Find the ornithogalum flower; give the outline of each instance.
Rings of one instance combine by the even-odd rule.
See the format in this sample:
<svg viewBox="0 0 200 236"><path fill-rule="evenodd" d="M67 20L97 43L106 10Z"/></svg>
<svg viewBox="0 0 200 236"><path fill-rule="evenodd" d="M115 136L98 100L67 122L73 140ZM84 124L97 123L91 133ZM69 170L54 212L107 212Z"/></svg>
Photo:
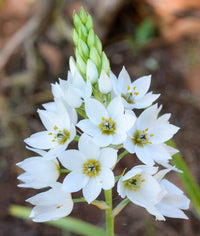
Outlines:
<svg viewBox="0 0 200 236"><path fill-rule="evenodd" d="M155 205L162 199L165 194L165 191L164 191L159 183L153 175L157 172L158 168L156 167L151 167L144 165L138 165L140 166L136 166L129 171L123 176L119 179L117 187L117 190L120 196L123 198L127 196L132 202L147 209L152 214L154 214L155 210L159 217L163 216L158 212L155 209Z"/></svg>
<svg viewBox="0 0 200 236"><path fill-rule="evenodd" d="M137 119L135 123L132 128L128 132L128 136L124 143L124 148L128 150L131 153L136 153L137 157L145 164L150 165L154 165L154 161L163 165L167 167L169 159L171 159L171 154L176 153L176 150L171 148L163 143L172 138L175 133L180 129L172 124L169 124L168 119L170 118L170 114L165 114L158 118L158 114L160 110L157 106L157 104L155 104L141 113L141 114Z"/></svg>
<svg viewBox="0 0 200 236"><path fill-rule="evenodd" d="M56 220L60 218L64 217L70 214L72 210L73 206L73 202L70 193L66 192L62 189L62 184L56 182L53 187L49 190L45 192L40 193L26 200L28 202L36 206L31 211L30 217L33 221L38 222L43 222L52 220Z"/></svg>
<svg viewBox="0 0 200 236"><path fill-rule="evenodd" d="M66 80L59 79L59 83L51 84L52 88L52 92L55 98L61 98L70 106L74 108L80 107L84 99L91 96L92 91L92 87L90 81L85 82L83 78L77 68L72 58L70 58L70 70L68 73L68 79Z"/></svg>
<svg viewBox="0 0 200 236"><path fill-rule="evenodd" d="M154 176L159 182L161 186L164 190L166 192L160 202L155 205L155 209L158 211L157 215L163 214L161 218L156 218L159 220L165 220L164 216L173 218L177 218L188 219L188 218L182 210L186 210L189 208L190 200L184 195L183 191L169 181L162 178L166 175L165 174L169 172L169 169L165 170L160 171Z"/></svg>
<svg viewBox="0 0 200 236"><path fill-rule="evenodd" d="M43 124L47 130L45 131L41 131L30 136L29 138L25 139L25 142L30 146L39 149L50 149L48 153L44 156L46 157L53 158L61 151L63 151L74 138L76 133L75 127L69 116L69 114L65 106L62 102L61 100L57 99L56 101L55 99L56 105L56 112L52 112L47 110L42 110L38 109L38 112L40 116L41 120Z"/></svg>
<svg viewBox="0 0 200 236"><path fill-rule="evenodd" d="M78 145L79 150L70 150L63 152L59 155L59 159L64 167L72 171L65 178L63 184L63 189L68 192L75 192L83 189L83 195L87 202L90 203L97 198L100 193L102 188L106 190L111 189L114 185L115 181L114 179L114 175L111 168L115 165L117 158L117 150L110 148L106 148L102 149L94 142L93 142L92 138L85 134L83 134L80 138Z"/></svg>
<svg viewBox="0 0 200 236"><path fill-rule="evenodd" d="M26 172L24 172L17 178L25 183L18 184L19 187L33 188L38 189L51 186L54 185L58 178L60 174L59 171L59 164L57 160L56 159L48 160L42 156L46 156L46 152L42 150L34 149L30 149L33 151L39 154L41 156L36 156L28 158L21 162L20 162L16 164Z"/></svg>
<svg viewBox="0 0 200 236"><path fill-rule="evenodd" d="M114 93L118 96L119 95L122 97L124 106L127 109L131 109L136 108L138 109L145 108L151 105L160 95L158 94L152 94L152 92L146 93L149 89L151 81L151 77L150 75L139 78L133 82L132 83L129 75L125 68L126 67L123 67L119 75L118 80L116 77L112 76Z"/></svg>
<svg viewBox="0 0 200 236"><path fill-rule="evenodd" d="M85 110L87 115L89 119L84 119L80 121L77 125L82 131L93 137L95 142L101 147L106 146L112 144L117 145L122 143L126 139L127 135L127 130L132 126L135 119L131 114L124 114L124 107L120 97L115 97L110 103L107 108L101 103L95 99L87 99L85 102Z"/></svg>

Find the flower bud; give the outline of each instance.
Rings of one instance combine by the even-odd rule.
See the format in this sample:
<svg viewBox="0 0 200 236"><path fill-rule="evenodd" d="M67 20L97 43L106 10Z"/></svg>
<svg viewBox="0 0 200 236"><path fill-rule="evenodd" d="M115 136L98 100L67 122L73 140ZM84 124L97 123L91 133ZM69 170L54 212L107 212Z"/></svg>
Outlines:
<svg viewBox="0 0 200 236"><path fill-rule="evenodd" d="M95 45L97 50L100 55L101 55L102 51L102 44L100 40L96 34L95 37L96 35L95 39L96 39Z"/></svg>
<svg viewBox="0 0 200 236"><path fill-rule="evenodd" d="M81 51L81 54L83 57L87 59L89 55L89 50L87 44L81 39L79 39L78 44L78 48L80 53Z"/></svg>
<svg viewBox="0 0 200 236"><path fill-rule="evenodd" d="M88 14L88 16L85 26L86 24L87 29L89 30L93 28L93 21L91 15Z"/></svg>
<svg viewBox="0 0 200 236"><path fill-rule="evenodd" d="M110 64L108 59L105 53L103 51L101 58L102 70L104 70L107 74L108 76L110 72Z"/></svg>
<svg viewBox="0 0 200 236"><path fill-rule="evenodd" d="M90 51L90 59L94 62L98 69L99 67L100 69L101 64L101 60L99 55L95 47L92 47Z"/></svg>
<svg viewBox="0 0 200 236"><path fill-rule="evenodd" d="M98 71L95 65L92 60L88 59L87 63L86 76L87 80L89 80L92 84L96 83L96 82L98 78Z"/></svg>
<svg viewBox="0 0 200 236"><path fill-rule="evenodd" d="M75 45L76 47L78 44L79 37L77 32L75 28L73 31L73 33L72 38Z"/></svg>
<svg viewBox="0 0 200 236"><path fill-rule="evenodd" d="M95 35L93 29L90 29L87 39L87 43L90 48L92 48L95 42Z"/></svg>
<svg viewBox="0 0 200 236"><path fill-rule="evenodd" d="M110 92L111 92L112 88L112 84L111 80L108 76L104 70L102 70L99 80L98 79L99 90L101 93L106 94Z"/></svg>

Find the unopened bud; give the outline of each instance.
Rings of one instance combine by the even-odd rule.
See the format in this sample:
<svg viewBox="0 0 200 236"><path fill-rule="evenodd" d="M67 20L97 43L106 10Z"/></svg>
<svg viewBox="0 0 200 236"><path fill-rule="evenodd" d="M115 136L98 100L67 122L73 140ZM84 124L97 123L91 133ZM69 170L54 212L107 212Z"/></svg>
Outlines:
<svg viewBox="0 0 200 236"><path fill-rule="evenodd" d="M89 58L87 62L86 76L87 80L89 80L92 84L96 83L96 82L98 78L98 71L94 63Z"/></svg>
<svg viewBox="0 0 200 236"><path fill-rule="evenodd" d="M110 92L111 92L112 88L112 82L110 78L108 76L104 70L102 70L99 80L98 79L99 90L101 93L106 94Z"/></svg>

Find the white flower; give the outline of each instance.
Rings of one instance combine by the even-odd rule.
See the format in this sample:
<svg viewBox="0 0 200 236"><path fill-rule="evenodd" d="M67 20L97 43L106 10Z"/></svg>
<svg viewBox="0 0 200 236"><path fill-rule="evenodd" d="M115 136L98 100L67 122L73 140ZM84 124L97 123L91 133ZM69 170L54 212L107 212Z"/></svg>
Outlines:
<svg viewBox="0 0 200 236"><path fill-rule="evenodd" d="M48 153L44 156L50 158L54 158L59 152L65 150L70 142L74 139L76 132L75 126L74 125L70 119L67 109L61 101L62 100L55 100L56 104L56 112L57 113L46 110L42 110L38 109L38 112L40 116L41 120L47 131L41 131L32 135L28 138L24 140L27 144L35 148L42 149L50 149Z"/></svg>
<svg viewBox="0 0 200 236"><path fill-rule="evenodd" d="M83 188L83 195L87 202L90 203L97 198L100 193L102 188L105 190L111 189L114 185L115 181L114 179L114 175L111 169L115 164L117 159L117 151L111 148L107 148L101 149L96 145L88 135L84 134L80 138L78 145L79 150L69 150L64 152L60 154L59 159L64 167L72 171L65 178L63 184L63 189L68 192L76 192Z"/></svg>
<svg viewBox="0 0 200 236"><path fill-rule="evenodd" d="M35 149L31 149L31 150L36 152L42 156L37 156L25 159L25 160L16 164L18 166L24 170L25 172L21 174L18 178L20 180L24 182L24 183L17 185L20 187L33 188L38 189L46 187L51 186L55 183L59 176L60 175L59 170L59 164L57 160L56 159L50 160L48 160L43 157L46 153L45 151Z"/></svg>
<svg viewBox="0 0 200 236"><path fill-rule="evenodd" d="M123 103L125 108L128 109L138 108L137 109L145 108L151 105L160 95L158 94L152 94L152 92L147 93L148 90L150 86L151 80L151 76L144 76L138 79L131 83L131 80L129 75L125 68L126 67L123 67L119 75L118 79L112 75L113 85L114 94L119 95L123 98Z"/></svg>
<svg viewBox="0 0 200 236"><path fill-rule="evenodd" d="M165 192L160 185L156 178L152 176L152 175L156 173L158 168L156 167L151 167L143 165L138 165L133 168L129 171L123 176L119 179L117 187L117 190L120 196L123 198L127 196L130 200L131 201L137 205L138 205L145 208L150 212L155 212L155 205L162 199L165 194ZM163 215L158 212L158 217L163 217L161 216Z"/></svg>
<svg viewBox="0 0 200 236"><path fill-rule="evenodd" d="M68 78L67 80L63 80L59 79L59 83L51 84L52 88L52 92L55 98L61 98L70 106L74 108L80 107L84 99L91 96L92 92L92 87L90 81L85 82L77 68L72 58L70 58L70 70L68 73Z"/></svg>
<svg viewBox="0 0 200 236"><path fill-rule="evenodd" d="M66 192L62 189L62 184L61 184L57 182L53 187L53 188L45 192L40 193L26 200L28 202L36 206L32 209L30 216L35 222L43 222L52 220L56 220L66 216L70 214L72 210L73 206L73 202L71 196L71 194Z"/></svg>
<svg viewBox="0 0 200 236"><path fill-rule="evenodd" d="M80 121L77 125L82 131L93 137L95 142L102 147L111 144L117 145L122 143L126 139L127 135L126 133L129 128L133 125L134 117L129 114L124 114L124 108L120 97L115 97L110 103L107 108L103 107L105 106L95 99L87 99L85 102L85 110L87 115L89 119L85 119Z"/></svg>
<svg viewBox="0 0 200 236"><path fill-rule="evenodd" d="M106 94L110 92L111 92L112 88L112 83L111 79L106 73L103 69L100 75L100 77L98 81L99 91L104 94Z"/></svg>
<svg viewBox="0 0 200 236"><path fill-rule="evenodd" d="M165 179L163 179L164 175L170 171L168 170L160 170L154 177L159 181L161 186L165 191L166 193L159 203L156 204L155 207L159 213L167 217L176 218L188 219L188 218L182 210L185 210L189 208L190 201L183 193L183 191L169 181ZM158 221L159 220L161 219L157 217Z"/></svg>
<svg viewBox="0 0 200 236"><path fill-rule="evenodd" d="M171 155L177 152L177 150L171 148L163 143L165 142L173 137L173 135L180 129L172 124L169 124L168 119L170 118L170 114L165 114L158 118L158 114L160 110L157 106L157 104L155 104L141 113L141 114L137 119L134 125L128 132L128 136L124 143L124 148L128 150L131 153L136 153L137 157L144 163L148 165L154 165L154 161L155 161L167 167L169 159L171 159Z"/></svg>

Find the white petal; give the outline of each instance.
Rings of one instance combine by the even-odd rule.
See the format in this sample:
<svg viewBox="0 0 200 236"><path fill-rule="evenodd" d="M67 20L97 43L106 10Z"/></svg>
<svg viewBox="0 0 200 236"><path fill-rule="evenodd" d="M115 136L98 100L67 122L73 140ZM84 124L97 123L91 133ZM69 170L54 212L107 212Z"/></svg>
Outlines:
<svg viewBox="0 0 200 236"><path fill-rule="evenodd" d="M86 134L82 134L79 140L78 147L81 153L82 152L84 154L87 159L97 159L98 161L100 153L100 149L97 144L93 141L93 139Z"/></svg>
<svg viewBox="0 0 200 236"><path fill-rule="evenodd" d="M111 144L113 139L112 136L113 135L99 134L101 135L96 135L93 139L95 143L98 143L96 144L100 147L104 147L107 146Z"/></svg>
<svg viewBox="0 0 200 236"><path fill-rule="evenodd" d="M95 99L87 99L85 102L85 107L86 113L89 118L94 124L99 125L102 121L102 117L105 117L103 118L108 119L109 117L108 113L104 106L100 102Z"/></svg>
<svg viewBox="0 0 200 236"><path fill-rule="evenodd" d="M128 138L124 141L124 148L130 153L135 153L135 144L134 146L132 139L130 137L126 137Z"/></svg>
<svg viewBox="0 0 200 236"><path fill-rule="evenodd" d="M136 99L135 100L134 108L140 109L145 108L151 105L152 105L152 103L161 95L159 94L148 94L143 97Z"/></svg>
<svg viewBox="0 0 200 236"><path fill-rule="evenodd" d="M82 103L81 95L78 89L74 88L75 87L70 86L70 88L65 91L65 100L71 107L76 108L80 107Z"/></svg>
<svg viewBox="0 0 200 236"><path fill-rule="evenodd" d="M99 160L101 164L101 166L111 168L114 166L117 160L117 150L116 150L112 148L104 148L103 150L102 148L100 155Z"/></svg>
<svg viewBox="0 0 200 236"><path fill-rule="evenodd" d="M149 144L147 144L143 147L141 147L135 146L135 151L138 158L145 164L151 166L153 166L155 163L153 159L153 157L151 153L149 153L147 146Z"/></svg>
<svg viewBox="0 0 200 236"><path fill-rule="evenodd" d="M151 75L147 75L149 76L144 76L139 78L132 83L132 87L136 87L136 91L140 94L137 95L138 98L144 96L144 95L148 90L150 86L151 80Z"/></svg>
<svg viewBox="0 0 200 236"><path fill-rule="evenodd" d="M80 120L76 126L80 128L83 132L87 133L87 134L92 136L99 135L101 132L98 126L93 123L88 119L82 119L84 120Z"/></svg>
<svg viewBox="0 0 200 236"><path fill-rule="evenodd" d="M149 141L155 144L163 143L164 142L172 138L175 133L179 130L179 127L177 127L173 125L169 124L164 124L166 125L162 124L164 125L160 125L153 128L148 131L150 134L154 134L152 135L154 136L150 137Z"/></svg>
<svg viewBox="0 0 200 236"><path fill-rule="evenodd" d="M52 135L48 135L49 131L43 131L36 133L32 135L28 138L24 140L25 143L35 148L42 149L47 149L52 148L58 145L58 143L56 142L52 142L53 138Z"/></svg>
<svg viewBox="0 0 200 236"><path fill-rule="evenodd" d="M118 182L117 185L117 191L122 198L124 198L126 195L126 193L122 179L122 177L121 177Z"/></svg>
<svg viewBox="0 0 200 236"><path fill-rule="evenodd" d="M58 118L54 113L46 111L47 110L42 110L38 109L37 111L39 114L41 120L43 124L47 130L53 130L53 127L55 126L55 122L59 119Z"/></svg>
<svg viewBox="0 0 200 236"><path fill-rule="evenodd" d="M87 202L90 203L97 198L101 191L102 185L102 184L99 179L98 177L94 178L90 178L88 183L83 188L83 195Z"/></svg>
<svg viewBox="0 0 200 236"><path fill-rule="evenodd" d="M118 91L122 91L126 92L127 91L127 87L131 85L131 80L129 75L127 71L124 66L123 67L118 77L118 81L117 88L118 86Z"/></svg>
<svg viewBox="0 0 200 236"><path fill-rule="evenodd" d="M67 192L76 192L83 188L88 182L89 178L84 173L83 175L82 170L77 169L68 174L65 178L63 184L63 190Z"/></svg>
<svg viewBox="0 0 200 236"><path fill-rule="evenodd" d="M115 184L115 180L113 172L108 168L103 167L99 176L100 181L102 184L102 188L105 190L111 189L114 185Z"/></svg>
<svg viewBox="0 0 200 236"><path fill-rule="evenodd" d="M119 116L123 115L124 111L124 109L121 97L116 97L112 100L111 100L110 104L108 106L107 110L109 114L110 117L115 120Z"/></svg>
<svg viewBox="0 0 200 236"><path fill-rule="evenodd" d="M112 144L117 145L121 144L122 143L123 143L127 136L126 133L116 133L113 135Z"/></svg>
<svg viewBox="0 0 200 236"><path fill-rule="evenodd" d="M85 160L85 158L84 156L80 151L76 150L69 150L65 151L61 153L60 153L58 157L62 165L66 168L70 170L72 170L81 169L83 164Z"/></svg>

